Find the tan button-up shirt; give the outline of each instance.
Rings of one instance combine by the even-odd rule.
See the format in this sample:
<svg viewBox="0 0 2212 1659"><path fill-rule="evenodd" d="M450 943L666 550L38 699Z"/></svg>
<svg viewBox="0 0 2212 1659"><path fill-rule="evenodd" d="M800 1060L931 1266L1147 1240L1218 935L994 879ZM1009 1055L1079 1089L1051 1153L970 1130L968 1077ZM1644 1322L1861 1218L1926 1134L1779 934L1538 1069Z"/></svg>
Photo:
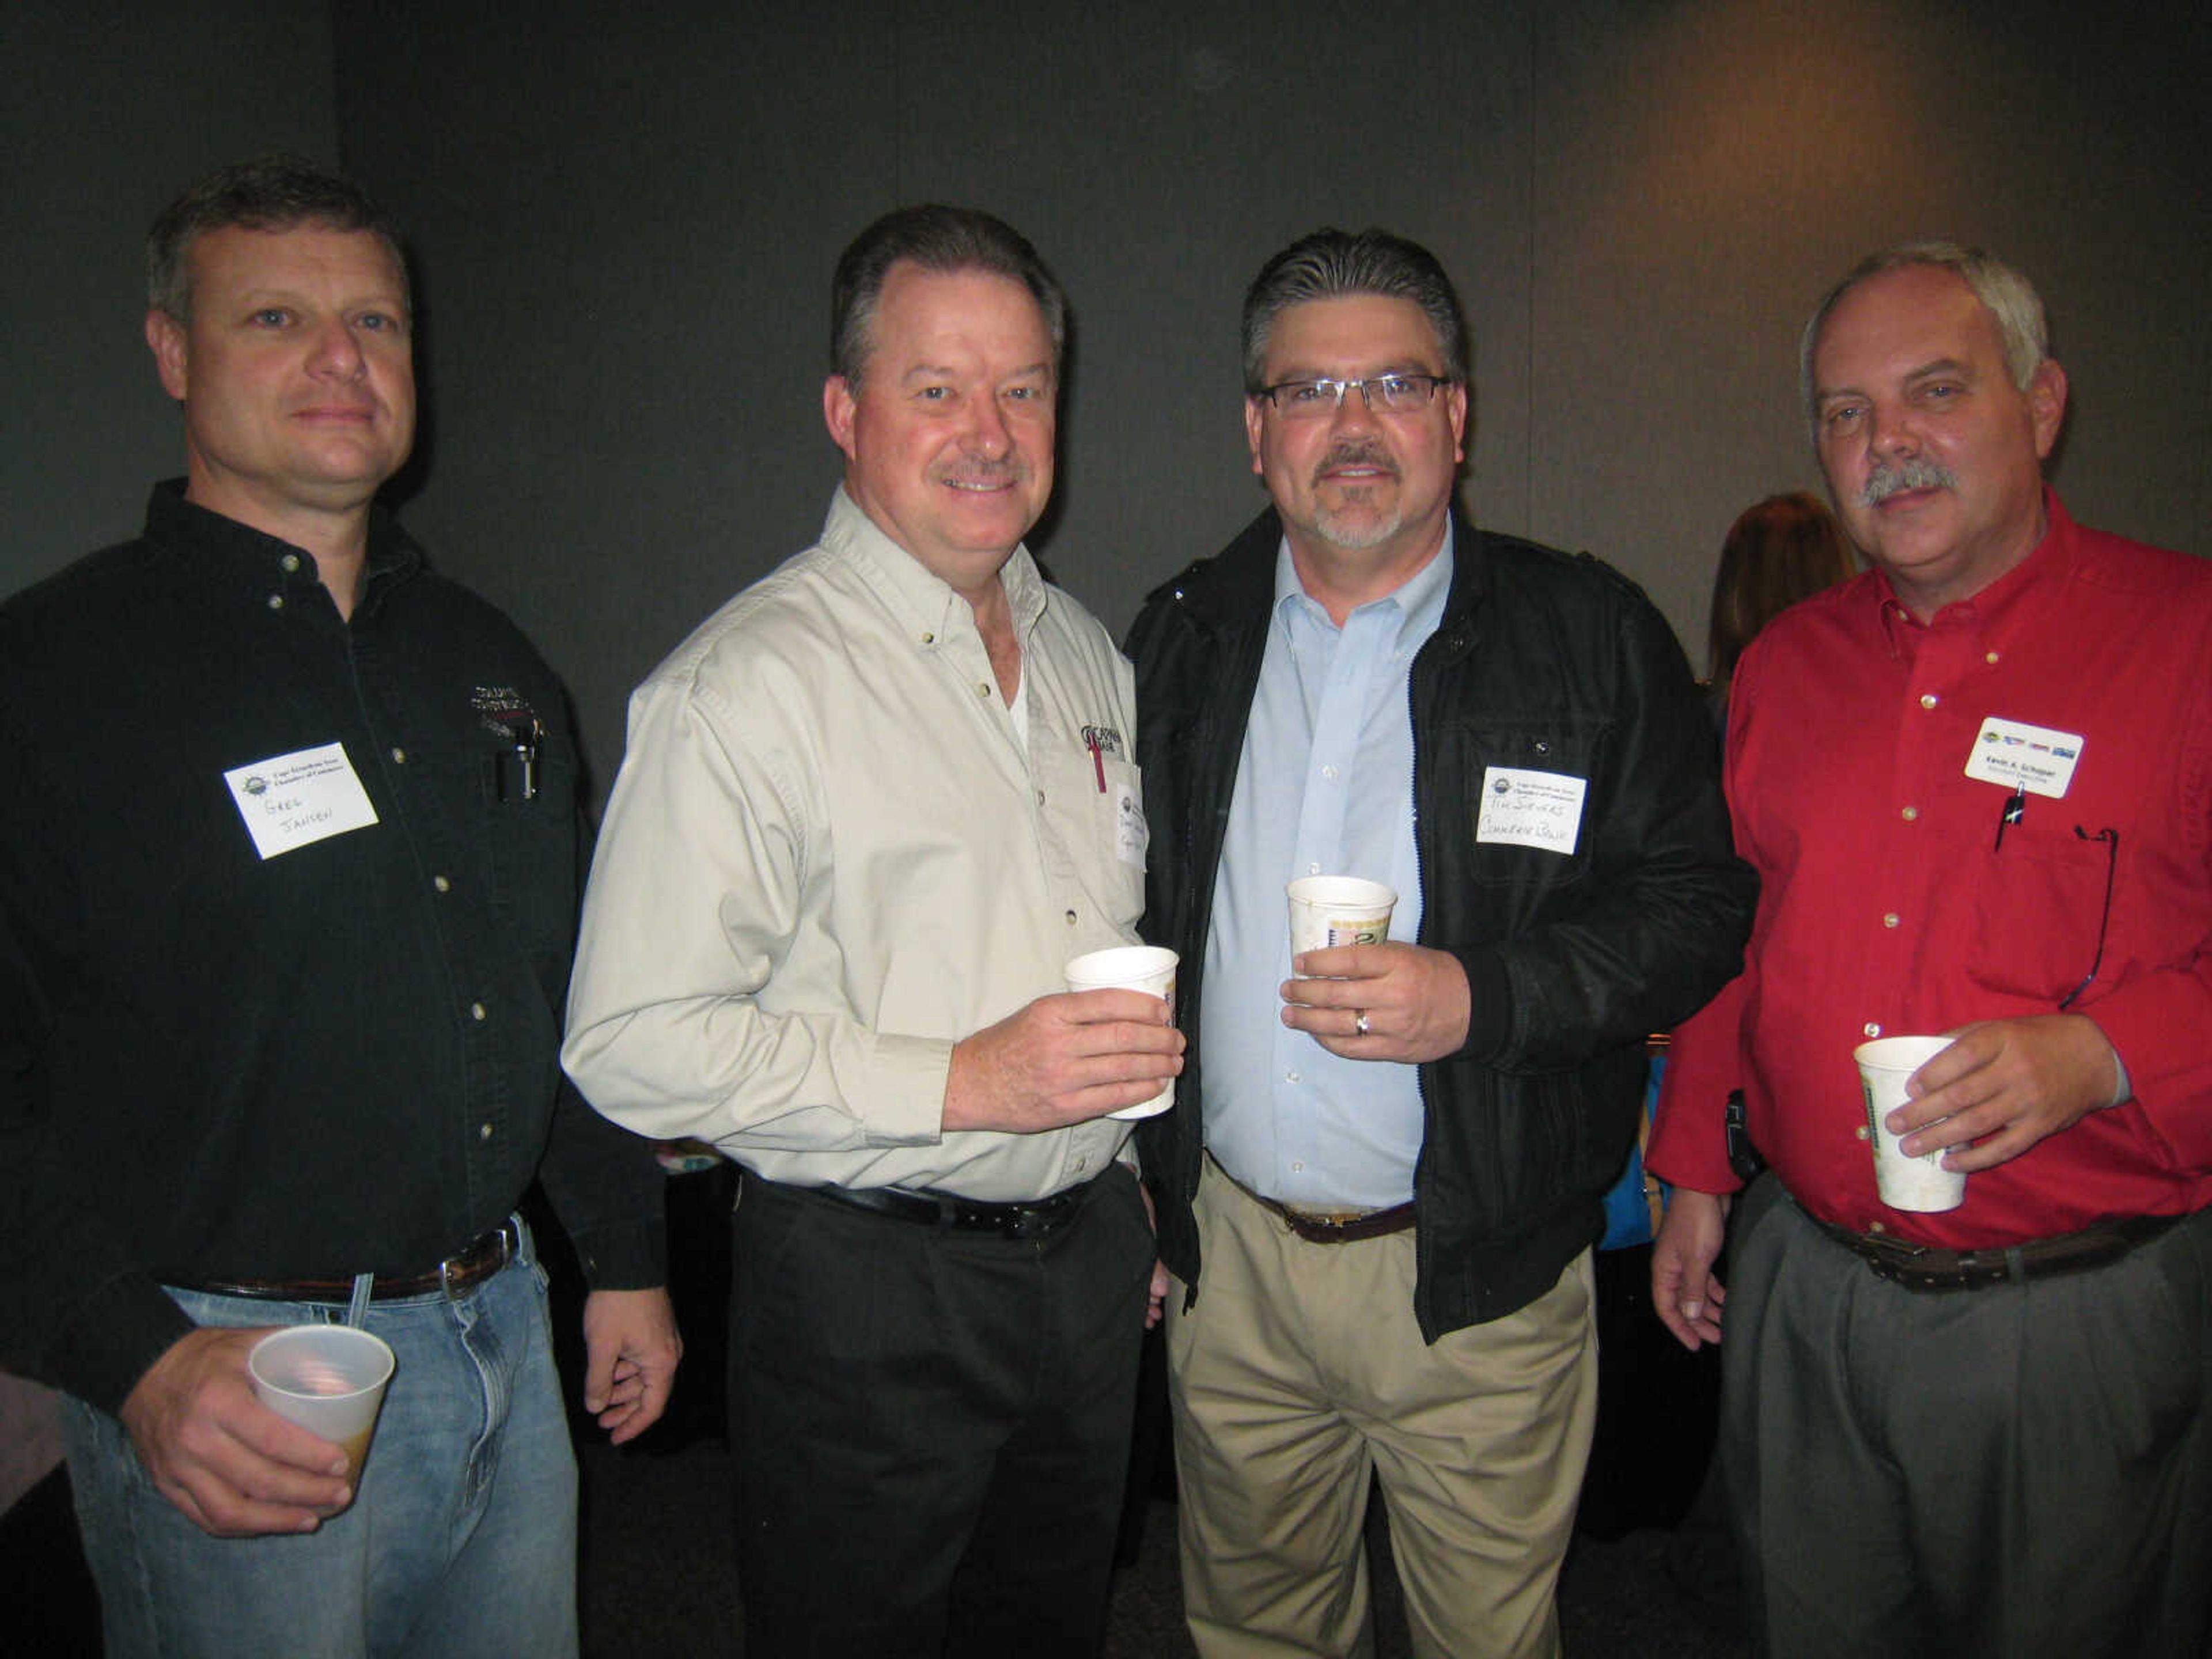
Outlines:
<svg viewBox="0 0 2212 1659"><path fill-rule="evenodd" d="M599 1110L647 1136L702 1138L767 1179L799 1184L928 1188L991 1201L1039 1198L1097 1176L1121 1146L1128 1125L1106 1118L1038 1135L941 1130L944 1090L953 1042L1064 987L1063 964L1076 954L1133 940L1142 903L1144 840L1130 671L1101 623L1041 577L1025 548L1001 572L1020 642L1028 742L1020 742L968 602L885 537L841 489L818 544L737 596L701 627L632 696L627 748L596 854L571 988L563 1065Z"/></svg>

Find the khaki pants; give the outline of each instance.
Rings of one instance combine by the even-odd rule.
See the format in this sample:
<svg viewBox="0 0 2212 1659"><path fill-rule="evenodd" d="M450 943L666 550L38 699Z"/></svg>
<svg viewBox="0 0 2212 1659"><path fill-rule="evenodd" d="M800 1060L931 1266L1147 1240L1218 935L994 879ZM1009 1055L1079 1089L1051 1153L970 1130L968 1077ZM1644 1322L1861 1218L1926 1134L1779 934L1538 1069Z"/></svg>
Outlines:
<svg viewBox="0 0 2212 1659"><path fill-rule="evenodd" d="M1443 1659L1556 1655L1560 1650L1553 1595L1595 1422L1596 1353L1590 1257L1579 1256L1547 1294L1510 1316L1424 1344L1413 1318L1414 1233L1349 1243L1308 1243L1207 1162L1196 1202L1203 1261L1201 1293L1188 1313L1171 1292L1167 1339L1181 1493L1181 1550L1188 1625L1205 1659L1348 1655L1364 1625L1369 1595L1361 1531L1371 1470L1380 1475L1416 1654Z"/></svg>

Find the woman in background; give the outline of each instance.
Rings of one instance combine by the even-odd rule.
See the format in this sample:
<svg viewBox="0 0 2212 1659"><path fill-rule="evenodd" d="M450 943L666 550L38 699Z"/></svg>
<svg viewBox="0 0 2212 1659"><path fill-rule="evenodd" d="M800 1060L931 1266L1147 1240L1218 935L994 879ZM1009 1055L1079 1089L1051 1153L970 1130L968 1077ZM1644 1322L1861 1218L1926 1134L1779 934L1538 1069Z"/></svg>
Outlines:
<svg viewBox="0 0 2212 1659"><path fill-rule="evenodd" d="M1786 607L1854 575L1856 565L1833 516L1819 499L1802 491L1770 496L1742 512L1726 535L1716 577L1710 617L1708 672L1717 721L1723 720L1729 686L1738 657L1754 635Z"/></svg>

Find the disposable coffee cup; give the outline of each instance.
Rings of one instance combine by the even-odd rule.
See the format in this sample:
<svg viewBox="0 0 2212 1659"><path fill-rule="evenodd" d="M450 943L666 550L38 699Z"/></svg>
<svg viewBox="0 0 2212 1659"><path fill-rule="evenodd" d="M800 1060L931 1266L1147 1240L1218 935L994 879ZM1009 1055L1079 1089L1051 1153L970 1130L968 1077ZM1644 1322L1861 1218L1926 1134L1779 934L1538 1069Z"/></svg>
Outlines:
<svg viewBox="0 0 2212 1659"><path fill-rule="evenodd" d="M286 1328L259 1340L248 1353L248 1367L257 1396L268 1409L345 1450L349 1481L356 1479L365 1459L388 1381L396 1365L392 1351L381 1339L359 1329L342 1325L314 1324Z"/></svg>
<svg viewBox="0 0 2212 1659"><path fill-rule="evenodd" d="M1887 1115L1907 1101L1906 1081L1925 1063L1952 1043L1948 1036L1893 1036L1862 1043L1853 1051L1861 1075L1874 1154L1878 1192L1883 1204L1903 1212L1936 1212L1957 1208L1964 1200L1966 1176L1942 1167L1943 1149L1913 1158L1900 1151L1900 1138L1885 1127Z"/></svg>
<svg viewBox="0 0 2212 1659"><path fill-rule="evenodd" d="M1292 957L1310 951L1335 946L1376 944L1385 941L1398 895L1383 884L1353 877L1322 876L1294 879L1286 887Z"/></svg>
<svg viewBox="0 0 2212 1659"><path fill-rule="evenodd" d="M1109 988L1133 990L1159 997L1173 1005L1179 957L1174 950L1158 946L1126 945L1091 952L1068 961L1064 970L1067 988L1073 992ZM1174 1102L1174 1079L1170 1078L1166 1086L1154 1097L1107 1115L1114 1119L1133 1120L1148 1117L1167 1110Z"/></svg>

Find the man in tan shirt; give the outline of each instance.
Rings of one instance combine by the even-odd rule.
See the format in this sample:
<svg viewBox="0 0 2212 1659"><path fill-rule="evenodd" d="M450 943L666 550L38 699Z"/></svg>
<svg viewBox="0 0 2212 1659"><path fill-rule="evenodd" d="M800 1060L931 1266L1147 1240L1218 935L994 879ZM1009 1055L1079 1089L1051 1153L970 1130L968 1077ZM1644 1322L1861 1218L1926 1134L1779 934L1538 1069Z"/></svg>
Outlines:
<svg viewBox="0 0 2212 1659"><path fill-rule="evenodd" d="M1069 957L1135 939L1146 848L1129 671L1100 624L1042 578L1021 541L1049 497L1064 298L1028 243L988 215L935 206L894 212L864 232L839 263L824 419L848 465L819 542L726 605L640 688L587 899L563 1060L599 1109L641 1133L711 1139L745 1170L736 1222L730 1381L748 1646L764 1653L1091 1653L1098 1643L1154 1250L1115 1111L1151 1099L1180 1067L1181 1041L1159 1000L1133 992L1061 992Z"/></svg>

